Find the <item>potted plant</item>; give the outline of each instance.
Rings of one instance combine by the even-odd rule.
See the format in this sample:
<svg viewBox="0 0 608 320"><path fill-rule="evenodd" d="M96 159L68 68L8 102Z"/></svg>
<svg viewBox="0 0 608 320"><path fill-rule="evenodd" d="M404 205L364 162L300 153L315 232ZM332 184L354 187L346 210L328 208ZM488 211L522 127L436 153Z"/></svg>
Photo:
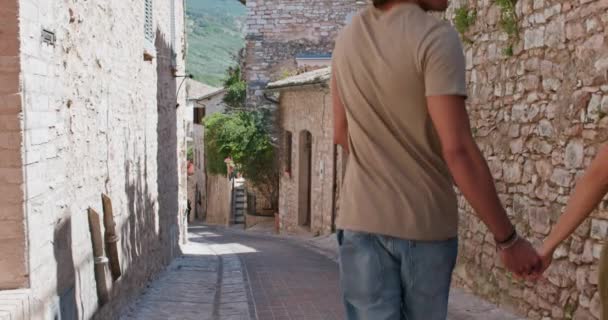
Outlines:
<svg viewBox="0 0 608 320"><path fill-rule="evenodd" d="M187 174L190 176L194 175L195 171L195 167L193 162L194 152L193 148L191 147L189 147L187 153Z"/></svg>

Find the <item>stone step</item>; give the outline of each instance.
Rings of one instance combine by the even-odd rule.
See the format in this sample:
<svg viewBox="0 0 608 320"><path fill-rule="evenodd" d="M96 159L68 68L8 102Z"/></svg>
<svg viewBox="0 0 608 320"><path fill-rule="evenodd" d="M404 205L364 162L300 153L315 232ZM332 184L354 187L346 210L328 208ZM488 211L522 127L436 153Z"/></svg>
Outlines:
<svg viewBox="0 0 608 320"><path fill-rule="evenodd" d="M30 319L30 311L29 290L8 290L4 291L0 291L0 319L17 320L23 320Z"/></svg>

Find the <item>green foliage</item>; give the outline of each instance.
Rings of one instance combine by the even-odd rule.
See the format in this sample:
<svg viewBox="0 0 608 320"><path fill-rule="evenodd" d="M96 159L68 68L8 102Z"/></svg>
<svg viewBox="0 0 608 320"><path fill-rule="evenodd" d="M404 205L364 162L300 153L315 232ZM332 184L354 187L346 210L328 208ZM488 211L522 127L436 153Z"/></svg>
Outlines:
<svg viewBox="0 0 608 320"><path fill-rule="evenodd" d="M227 104L227 106L233 109L240 109L244 108L245 104L246 96L246 82L242 79L242 75L240 67L228 67L227 73L227 77L223 84L226 91L223 101Z"/></svg>
<svg viewBox="0 0 608 320"><path fill-rule="evenodd" d="M515 42L519 40L519 35L518 18L515 10L515 6L518 0L495 0L496 4L500 7L501 13L500 26L504 32L508 35L510 44L508 48L502 51L507 56L513 56L513 46Z"/></svg>
<svg viewBox="0 0 608 320"><path fill-rule="evenodd" d="M247 10L242 4L234 0L186 0L186 25L188 45L186 68L189 73L193 74L196 80L216 87L220 87L225 77L225 70L236 63L235 55L245 44L243 28Z"/></svg>
<svg viewBox="0 0 608 320"><path fill-rule="evenodd" d="M275 149L271 142L270 130L271 126L271 115L269 111L261 110L249 112L241 111L226 114L216 113L205 119L205 142L207 161L207 167L210 173L217 174L226 174L226 167L224 160L230 156L238 171L272 203L275 209L278 204L278 187L279 175L276 162Z"/></svg>
<svg viewBox="0 0 608 320"><path fill-rule="evenodd" d="M578 307L576 303L574 303L570 300L568 300L568 302L564 305L563 309L564 313L564 319L568 319L569 320L574 318L574 314L577 308Z"/></svg>
<svg viewBox="0 0 608 320"><path fill-rule="evenodd" d="M463 7L456 9L456 13L454 23L455 27L460 34L464 37L465 34L471 26L475 24L475 19L476 21L477 14L476 10L471 10L467 7Z"/></svg>
<svg viewBox="0 0 608 320"><path fill-rule="evenodd" d="M223 149L220 142L224 134L223 132L225 123L229 120L229 116L221 113L215 113L204 119L205 131L205 141L204 139L205 147L206 167L208 173L219 175L227 175L227 169L224 161L230 154Z"/></svg>
<svg viewBox="0 0 608 320"><path fill-rule="evenodd" d="M194 152L193 147L188 147L187 152L187 160L189 161L193 161L194 159Z"/></svg>
<svg viewBox="0 0 608 320"><path fill-rule="evenodd" d="M278 80L282 80L296 75L298 74L298 71L296 70L283 69L280 75Z"/></svg>

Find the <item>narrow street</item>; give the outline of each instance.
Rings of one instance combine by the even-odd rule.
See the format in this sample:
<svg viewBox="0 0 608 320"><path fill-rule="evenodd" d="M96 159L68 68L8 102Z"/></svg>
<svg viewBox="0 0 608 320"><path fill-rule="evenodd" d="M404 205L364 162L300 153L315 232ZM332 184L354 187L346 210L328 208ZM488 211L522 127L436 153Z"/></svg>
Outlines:
<svg viewBox="0 0 608 320"><path fill-rule="evenodd" d="M274 320L286 319L297 320L345 319L340 297L338 267L334 261L295 238L285 238L224 228L198 225L190 227L190 243L184 247L184 256L174 261L169 268L147 287L143 294L131 306L122 320L239 320L243 319ZM519 319L479 299L458 290L452 290L449 320L479 319L490 320L504 320Z"/></svg>
<svg viewBox="0 0 608 320"><path fill-rule="evenodd" d="M149 286L124 319L166 320L170 319L191 320L274 319L344 319L340 298L337 267L334 262L320 254L302 247L290 240L205 226L192 226L190 230L190 243L184 247L184 256L174 261L164 274Z"/></svg>

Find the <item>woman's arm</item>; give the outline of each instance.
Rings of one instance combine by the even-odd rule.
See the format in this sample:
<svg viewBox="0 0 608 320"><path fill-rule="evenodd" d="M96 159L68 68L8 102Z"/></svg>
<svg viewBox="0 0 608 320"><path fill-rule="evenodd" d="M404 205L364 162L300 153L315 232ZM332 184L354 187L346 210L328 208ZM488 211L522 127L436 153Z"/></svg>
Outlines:
<svg viewBox="0 0 608 320"><path fill-rule="evenodd" d="M544 269L548 268L554 252L561 242L570 236L576 229L591 213L599 204L603 198L608 192L608 146L604 146L600 151L582 178L578 181L574 191L567 205L565 212L561 217L544 243L540 251L544 264Z"/></svg>

